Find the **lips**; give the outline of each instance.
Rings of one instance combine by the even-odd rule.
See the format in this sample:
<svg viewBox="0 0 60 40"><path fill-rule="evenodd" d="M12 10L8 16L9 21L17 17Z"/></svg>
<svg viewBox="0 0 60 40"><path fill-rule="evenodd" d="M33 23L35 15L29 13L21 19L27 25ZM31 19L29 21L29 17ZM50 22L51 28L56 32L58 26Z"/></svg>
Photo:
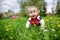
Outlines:
<svg viewBox="0 0 60 40"><path fill-rule="evenodd" d="M36 15L33 15L32 17L33 19L36 18Z"/></svg>
<svg viewBox="0 0 60 40"><path fill-rule="evenodd" d="M35 17L35 15L31 16L34 17Z"/></svg>

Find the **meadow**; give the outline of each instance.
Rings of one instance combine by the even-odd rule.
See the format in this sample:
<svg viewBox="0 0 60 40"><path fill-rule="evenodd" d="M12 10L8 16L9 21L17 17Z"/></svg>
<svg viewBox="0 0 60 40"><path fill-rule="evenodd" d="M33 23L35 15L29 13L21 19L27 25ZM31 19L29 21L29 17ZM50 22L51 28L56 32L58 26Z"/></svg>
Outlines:
<svg viewBox="0 0 60 40"><path fill-rule="evenodd" d="M46 27L45 29L42 29L36 26L34 26L32 25L28 30L25 25L28 18L26 17L20 17L16 19L9 19L11 18L8 19L0 20L0 40L60 40L60 17L56 16L45 16L47 17L43 17L44 21L45 21Z"/></svg>

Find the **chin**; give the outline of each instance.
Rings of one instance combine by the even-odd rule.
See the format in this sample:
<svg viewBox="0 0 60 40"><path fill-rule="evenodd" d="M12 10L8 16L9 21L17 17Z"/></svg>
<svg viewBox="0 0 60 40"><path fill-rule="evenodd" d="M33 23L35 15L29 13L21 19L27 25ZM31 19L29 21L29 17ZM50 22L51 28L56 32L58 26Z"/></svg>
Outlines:
<svg viewBox="0 0 60 40"><path fill-rule="evenodd" d="M33 19L37 17L38 16L35 16L31 18L33 18Z"/></svg>

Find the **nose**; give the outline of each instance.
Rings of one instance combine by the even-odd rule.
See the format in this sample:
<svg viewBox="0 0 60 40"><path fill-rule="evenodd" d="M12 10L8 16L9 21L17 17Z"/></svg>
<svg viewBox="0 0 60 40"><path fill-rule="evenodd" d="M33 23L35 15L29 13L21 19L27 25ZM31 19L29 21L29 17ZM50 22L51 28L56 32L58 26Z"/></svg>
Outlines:
<svg viewBox="0 0 60 40"><path fill-rule="evenodd" d="M36 13L31 13L34 15Z"/></svg>

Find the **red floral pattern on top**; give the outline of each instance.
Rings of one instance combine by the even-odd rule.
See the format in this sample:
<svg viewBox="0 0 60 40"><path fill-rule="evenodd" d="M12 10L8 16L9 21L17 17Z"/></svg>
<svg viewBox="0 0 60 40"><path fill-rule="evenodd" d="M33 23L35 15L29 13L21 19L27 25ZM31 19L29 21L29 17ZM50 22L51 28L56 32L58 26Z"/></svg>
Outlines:
<svg viewBox="0 0 60 40"><path fill-rule="evenodd" d="M37 16L34 20L32 17L30 21L29 19L30 24L34 24L38 25L40 20L37 19Z"/></svg>

